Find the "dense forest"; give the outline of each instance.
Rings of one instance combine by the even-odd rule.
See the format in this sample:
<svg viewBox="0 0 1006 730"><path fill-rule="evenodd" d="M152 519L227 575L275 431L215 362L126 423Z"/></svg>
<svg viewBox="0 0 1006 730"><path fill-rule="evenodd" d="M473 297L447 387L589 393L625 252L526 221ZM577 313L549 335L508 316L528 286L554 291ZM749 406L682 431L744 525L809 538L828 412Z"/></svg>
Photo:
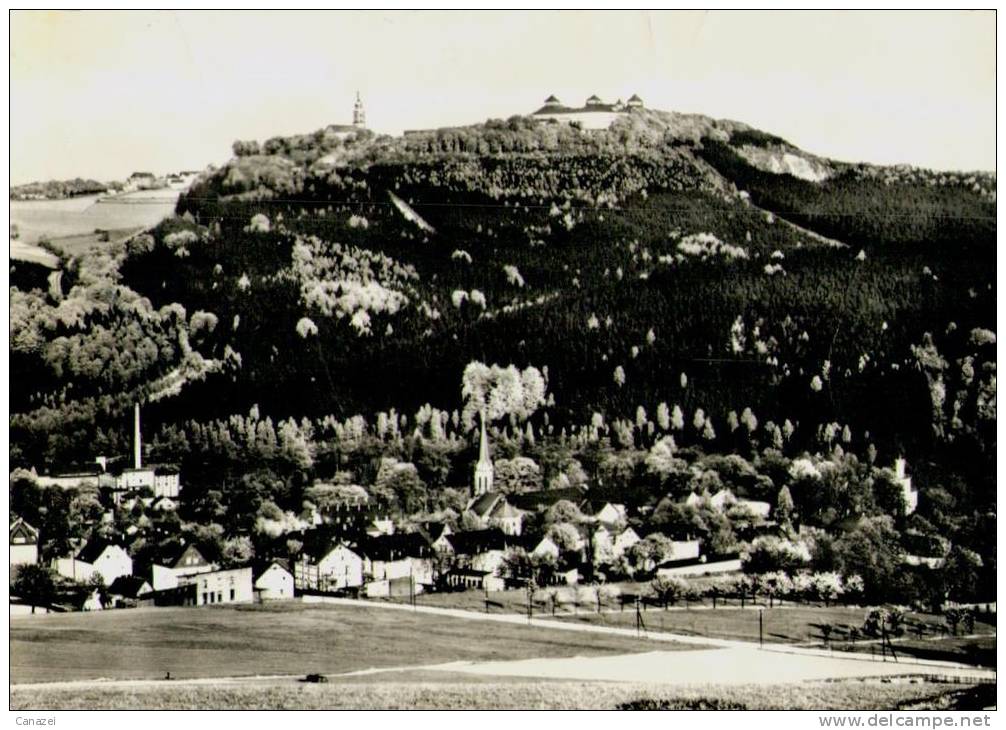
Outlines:
<svg viewBox="0 0 1006 730"><path fill-rule="evenodd" d="M906 455L922 490L918 532L958 539L994 570L995 550L973 528L995 511L995 176L812 161L826 178L814 181L757 167L750 153L804 155L784 141L737 123L646 110L597 133L518 118L391 139L362 131L347 138L327 132L235 144L231 163L201 177L179 201L176 216L114 250L67 260L62 292L46 291L12 271L12 466L46 472L102 454L127 454L131 403L142 400L152 458L179 463L195 495L192 519L233 511L231 524L249 529L262 502L297 512L315 479L374 485L404 512L455 508L473 458L472 403L484 396L502 469L522 490L584 482L643 493L642 502L658 505L679 472L693 474L677 486L683 491L710 455L735 454L766 480L739 489L775 503L783 486L790 489L805 523L832 528L847 519L890 512L881 491L821 505L805 495L790 469L798 458L828 459L873 485L872 468ZM382 457L413 464L422 492L381 472ZM646 460L663 449L682 449L683 464L651 469Z"/></svg>

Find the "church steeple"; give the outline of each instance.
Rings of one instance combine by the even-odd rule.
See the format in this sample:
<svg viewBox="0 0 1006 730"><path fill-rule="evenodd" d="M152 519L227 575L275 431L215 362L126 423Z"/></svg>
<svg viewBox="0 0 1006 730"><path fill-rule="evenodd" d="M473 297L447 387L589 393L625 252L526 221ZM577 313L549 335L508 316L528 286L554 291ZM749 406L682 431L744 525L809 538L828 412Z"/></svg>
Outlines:
<svg viewBox="0 0 1006 730"><path fill-rule="evenodd" d="M488 443L484 413L481 416L481 427L479 453L479 458L475 468L473 491L475 496L487 493L493 490L493 483L494 477L493 464L489 456Z"/></svg>
<svg viewBox="0 0 1006 730"><path fill-rule="evenodd" d="M365 127L366 121L365 113L359 90L357 92L353 110L353 125L357 127Z"/></svg>

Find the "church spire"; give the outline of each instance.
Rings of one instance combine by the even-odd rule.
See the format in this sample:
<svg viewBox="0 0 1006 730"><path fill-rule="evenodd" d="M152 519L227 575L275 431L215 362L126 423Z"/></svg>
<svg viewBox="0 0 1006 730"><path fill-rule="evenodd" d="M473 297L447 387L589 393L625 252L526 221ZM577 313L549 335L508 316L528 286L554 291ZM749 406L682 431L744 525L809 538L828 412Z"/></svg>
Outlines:
<svg viewBox="0 0 1006 730"><path fill-rule="evenodd" d="M353 111L353 125L357 127L365 127L366 119L364 108L359 91L357 91Z"/></svg>
<svg viewBox="0 0 1006 730"><path fill-rule="evenodd" d="M480 435L479 458L475 468L473 491L476 496L492 491L494 476L493 464L489 456L488 443L484 412L481 415L481 430Z"/></svg>

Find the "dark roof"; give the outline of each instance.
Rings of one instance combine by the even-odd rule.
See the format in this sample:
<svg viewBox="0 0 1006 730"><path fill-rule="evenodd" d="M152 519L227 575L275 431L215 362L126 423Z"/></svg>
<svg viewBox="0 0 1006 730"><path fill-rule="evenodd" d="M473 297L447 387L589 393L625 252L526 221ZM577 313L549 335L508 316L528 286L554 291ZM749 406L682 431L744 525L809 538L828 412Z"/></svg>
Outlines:
<svg viewBox="0 0 1006 730"><path fill-rule="evenodd" d="M141 588L146 584L150 587L142 577L136 576L118 576L108 588L108 592L113 595L117 595L129 598L134 598L138 597Z"/></svg>
<svg viewBox="0 0 1006 730"><path fill-rule="evenodd" d="M633 94L628 100L630 102L642 102L642 100L637 94Z"/></svg>
<svg viewBox="0 0 1006 730"><path fill-rule="evenodd" d="M517 507L526 510L533 510L542 506L550 506L561 500L568 500L577 503L584 497L584 490L578 487L567 487L556 489L548 489L511 495L508 500Z"/></svg>
<svg viewBox="0 0 1006 730"><path fill-rule="evenodd" d="M455 553L459 555L474 555L493 550L502 550L519 544L519 540L506 535L498 528L458 532L447 536L446 540L450 543Z"/></svg>
<svg viewBox="0 0 1006 730"><path fill-rule="evenodd" d="M545 101L545 105L552 104L558 104L560 103L558 98L553 94L548 97Z"/></svg>
<svg viewBox="0 0 1006 730"><path fill-rule="evenodd" d="M180 470L177 465L171 464L162 464L154 466L154 471L155 475L180 474Z"/></svg>
<svg viewBox="0 0 1006 730"><path fill-rule="evenodd" d="M435 542L442 536L447 528L446 523L435 521L427 521L419 524L420 533L431 543Z"/></svg>
<svg viewBox="0 0 1006 730"><path fill-rule="evenodd" d="M500 498L505 500L505 496L499 492L486 492L475 499L468 508L468 510L481 517L487 516Z"/></svg>
<svg viewBox="0 0 1006 730"><path fill-rule="evenodd" d="M398 560L408 557L429 557L431 550L430 546L420 533L397 533L390 535L382 535L361 540L359 547L361 553L372 560L389 561Z"/></svg>
<svg viewBox="0 0 1006 730"><path fill-rule="evenodd" d="M598 96L594 95L591 95L587 100L586 99L587 103L597 102L601 102L601 100Z"/></svg>
<svg viewBox="0 0 1006 730"><path fill-rule="evenodd" d="M484 578L491 575L493 571L484 571L467 568L455 568L448 571L448 575L453 575L465 577L473 577Z"/></svg>
<svg viewBox="0 0 1006 730"><path fill-rule="evenodd" d="M75 559L88 563L92 563L99 558L106 548L113 546L119 547L125 550L125 547L120 543L97 538L89 541L81 550L77 555Z"/></svg>

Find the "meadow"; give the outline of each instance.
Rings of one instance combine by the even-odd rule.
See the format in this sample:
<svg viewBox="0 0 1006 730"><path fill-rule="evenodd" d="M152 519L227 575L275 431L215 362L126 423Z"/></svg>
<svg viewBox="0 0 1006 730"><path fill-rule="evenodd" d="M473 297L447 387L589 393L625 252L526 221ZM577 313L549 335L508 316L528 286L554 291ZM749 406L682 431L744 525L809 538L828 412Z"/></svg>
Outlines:
<svg viewBox="0 0 1006 730"><path fill-rule="evenodd" d="M960 686L908 681L881 682L871 681L819 682L784 685L769 685L662 687L631 683L528 681L454 682L404 681L392 674L392 681L355 683L224 686L144 686L125 689L99 686L68 689L11 689L11 710L46 709L317 709L584 709L601 710L624 709L891 710L910 705L914 709L978 709L996 701L986 688L976 705L961 704L960 695L969 690Z"/></svg>
<svg viewBox="0 0 1006 730"><path fill-rule="evenodd" d="M633 653L652 650L652 644L631 638L479 622L366 607L306 606L299 604L141 609L93 613L57 614L12 620L10 635L11 680L14 684L99 679L162 679L168 671L177 678L273 675L335 674L367 669L436 664L454 661L478 661ZM672 644L661 644L663 651L677 648Z"/></svg>

